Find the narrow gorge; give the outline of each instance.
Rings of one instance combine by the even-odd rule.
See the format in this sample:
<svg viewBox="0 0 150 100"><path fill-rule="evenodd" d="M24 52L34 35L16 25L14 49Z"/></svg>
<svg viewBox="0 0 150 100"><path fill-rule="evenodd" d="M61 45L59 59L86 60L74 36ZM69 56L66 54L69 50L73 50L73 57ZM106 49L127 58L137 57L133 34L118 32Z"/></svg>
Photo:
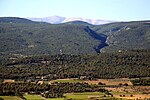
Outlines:
<svg viewBox="0 0 150 100"><path fill-rule="evenodd" d="M91 29L87 26L85 29L86 33L87 31L91 37L97 40L99 40L99 45L95 46L93 46L93 50L94 49L96 53L100 53L101 49L105 47L106 46L108 46L107 42L106 44L107 36L103 34L99 34Z"/></svg>

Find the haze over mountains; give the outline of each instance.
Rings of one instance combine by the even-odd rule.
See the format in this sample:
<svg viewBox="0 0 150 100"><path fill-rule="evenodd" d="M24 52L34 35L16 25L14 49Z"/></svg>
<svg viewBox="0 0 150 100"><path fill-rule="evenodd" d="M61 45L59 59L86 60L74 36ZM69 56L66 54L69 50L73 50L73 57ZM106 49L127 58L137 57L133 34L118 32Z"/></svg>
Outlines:
<svg viewBox="0 0 150 100"><path fill-rule="evenodd" d="M50 17L36 18L37 17L33 18L26 18L32 20L32 21L47 22L53 24L57 24L69 22L74 21L83 21L94 25L98 25L110 23L114 22L116 21L106 20L102 20L98 19L96 20L92 19L78 18L69 18L58 16L50 16Z"/></svg>

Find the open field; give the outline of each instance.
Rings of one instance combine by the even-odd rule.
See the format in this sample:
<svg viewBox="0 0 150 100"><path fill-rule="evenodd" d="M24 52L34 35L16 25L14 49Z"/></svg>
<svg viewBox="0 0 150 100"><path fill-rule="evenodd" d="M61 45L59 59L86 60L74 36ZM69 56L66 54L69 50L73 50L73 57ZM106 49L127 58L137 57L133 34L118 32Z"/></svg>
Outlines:
<svg viewBox="0 0 150 100"><path fill-rule="evenodd" d="M64 98L46 98L46 100L64 100Z"/></svg>
<svg viewBox="0 0 150 100"><path fill-rule="evenodd" d="M28 100L44 100L44 98L42 96L38 95L25 95L24 97Z"/></svg>
<svg viewBox="0 0 150 100"><path fill-rule="evenodd" d="M66 78L68 79L59 79L50 81L49 83L59 82L63 83L68 82L72 83L85 82L83 80L77 79L72 79Z"/></svg>
<svg viewBox="0 0 150 100"><path fill-rule="evenodd" d="M78 100L89 100L87 99L95 100L96 99L97 100L102 99L106 99L111 98L113 97L108 96L104 93L98 92L84 92L82 93L68 93L64 95L66 100L71 100L69 99ZM106 97L105 98L105 96L106 96Z"/></svg>
<svg viewBox="0 0 150 100"><path fill-rule="evenodd" d="M150 86L124 86L122 87L108 87L104 88L110 91L111 91L113 92L109 92L116 98L131 99L132 100L136 99L145 100L150 99Z"/></svg>
<svg viewBox="0 0 150 100"><path fill-rule="evenodd" d="M122 86L120 87L105 87L106 90L114 92L118 92L121 93L119 92L130 93L136 93L145 94L149 94L150 92L150 86Z"/></svg>
<svg viewBox="0 0 150 100"><path fill-rule="evenodd" d="M64 98L45 98L39 95L25 95L24 98L25 96L26 100L64 100ZM21 97L15 96L0 96L0 98L1 98L4 100L24 100L20 98ZM1 99L0 99L0 100L1 100Z"/></svg>
<svg viewBox="0 0 150 100"><path fill-rule="evenodd" d="M101 79L89 81L83 81L89 84L98 84L99 82L103 83L107 85L119 85L120 83L123 84L127 83L128 85L132 85L132 82L131 84L130 79L126 78L119 78L115 79Z"/></svg>
<svg viewBox="0 0 150 100"><path fill-rule="evenodd" d="M133 84L129 81L132 80L127 78L109 79L105 79L89 80L88 81L84 80L77 79L73 78L74 79L67 78L69 79L59 79L50 81L51 83L55 82L66 83L64 82L77 83L75 82L83 83L94 84L91 86L99 86L103 88L104 88L109 91L112 95L108 95L104 93L100 92L86 92L72 93L68 93L64 94L64 98L45 98L40 95L24 95L24 98L26 98L26 100L106 100L104 99L110 100L114 99L125 100L150 100L150 86L133 86ZM4 99L5 100L22 100L22 99L16 96L0 96L0 98ZM106 84L104 85L95 85L99 83L99 82L104 83ZM126 83L129 85L124 85ZM14 81L18 83L20 82ZM47 83L49 82L48 80ZM121 84L123 85L120 85Z"/></svg>
<svg viewBox="0 0 150 100"><path fill-rule="evenodd" d="M106 100L104 99L110 100L115 99L113 98L124 100L149 100L150 98L150 94L146 94L132 93L115 92L111 92L112 95L113 93L113 97L109 96L104 93L98 92L84 92L82 93L67 93L63 96L65 96L65 98L44 98L39 95L29 95L23 96L27 99L25 100L69 100L73 99L74 100ZM1 98L5 100L22 100L22 99L16 96L0 96L0 98Z"/></svg>
<svg viewBox="0 0 150 100"><path fill-rule="evenodd" d="M103 100L108 99L106 100L111 100L115 98L116 99L118 99L121 100L119 99L124 100L149 100L150 98L150 94L146 94L132 93L115 92L111 92L112 95L113 93L113 97L107 95L103 93L97 92L86 92L88 93L84 92L86 93L68 93L64 95L66 96L65 100L71 100L69 99L78 100Z"/></svg>
<svg viewBox="0 0 150 100"><path fill-rule="evenodd" d="M90 84L98 84L100 82L105 84L106 85L116 85L128 83L126 84L130 85L134 85L129 81L131 80L127 78L123 78L111 79L104 79L90 80L84 80L76 79L68 78L66 79L59 79L50 81L49 83L59 82L63 82L61 83L66 82L75 83L76 82L85 83L83 82Z"/></svg>
<svg viewBox="0 0 150 100"><path fill-rule="evenodd" d="M111 95L112 93L114 97L117 98L127 99L136 100L134 99L138 100L136 99L145 100L150 99L150 94L134 93L128 93L124 92L126 93L120 92L111 92Z"/></svg>
<svg viewBox="0 0 150 100"><path fill-rule="evenodd" d="M22 100L20 97L16 96L0 96L0 98L2 98L4 100Z"/></svg>

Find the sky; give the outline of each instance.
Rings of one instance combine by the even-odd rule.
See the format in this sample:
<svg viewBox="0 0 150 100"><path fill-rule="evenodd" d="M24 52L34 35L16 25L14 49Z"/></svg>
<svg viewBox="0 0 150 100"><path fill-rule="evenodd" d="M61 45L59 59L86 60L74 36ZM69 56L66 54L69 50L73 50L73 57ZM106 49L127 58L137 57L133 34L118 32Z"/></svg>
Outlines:
<svg viewBox="0 0 150 100"><path fill-rule="evenodd" d="M20 17L24 18L29 17L35 17L40 18L40 17L59 16L70 18L71 17L77 17L93 19L116 20L114 21L127 21L146 20L150 20L150 0L0 0L0 17Z"/></svg>

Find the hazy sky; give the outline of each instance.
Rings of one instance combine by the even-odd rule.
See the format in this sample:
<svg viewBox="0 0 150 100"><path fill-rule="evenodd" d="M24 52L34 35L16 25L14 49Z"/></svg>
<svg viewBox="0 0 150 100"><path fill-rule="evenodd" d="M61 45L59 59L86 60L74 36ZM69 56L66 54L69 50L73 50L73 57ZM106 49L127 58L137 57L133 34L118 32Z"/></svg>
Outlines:
<svg viewBox="0 0 150 100"><path fill-rule="evenodd" d="M150 0L0 0L0 17L45 17L52 16L56 15L66 17L78 17L94 19L98 19L115 20L120 21L139 20L150 20Z"/></svg>

